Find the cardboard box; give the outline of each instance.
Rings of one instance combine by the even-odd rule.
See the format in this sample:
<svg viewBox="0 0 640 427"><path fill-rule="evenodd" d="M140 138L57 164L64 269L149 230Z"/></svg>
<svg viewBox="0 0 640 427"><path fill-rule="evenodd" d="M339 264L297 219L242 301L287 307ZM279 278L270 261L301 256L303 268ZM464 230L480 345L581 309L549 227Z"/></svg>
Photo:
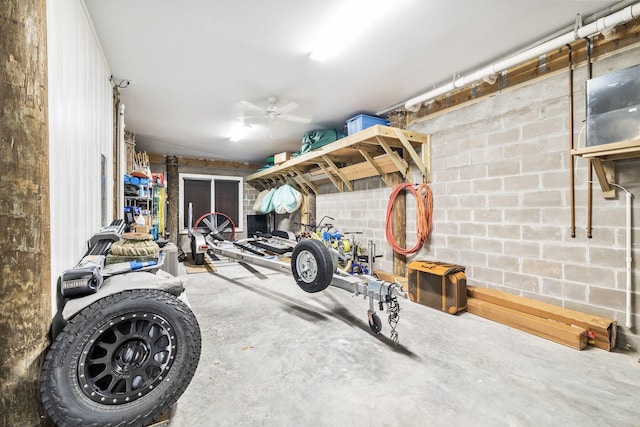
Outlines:
<svg viewBox="0 0 640 427"><path fill-rule="evenodd" d="M138 225L134 226L134 232L136 233L149 234L150 230L150 227L147 225L142 226Z"/></svg>
<svg viewBox="0 0 640 427"><path fill-rule="evenodd" d="M285 162L291 158L291 153L287 152L283 152L274 155L274 164L280 164Z"/></svg>

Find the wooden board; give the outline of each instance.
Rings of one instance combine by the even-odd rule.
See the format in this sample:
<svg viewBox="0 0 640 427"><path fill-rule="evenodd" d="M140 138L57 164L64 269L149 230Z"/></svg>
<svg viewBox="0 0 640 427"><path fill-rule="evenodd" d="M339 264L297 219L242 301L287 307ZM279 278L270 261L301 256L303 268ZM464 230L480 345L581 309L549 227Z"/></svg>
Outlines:
<svg viewBox="0 0 640 427"><path fill-rule="evenodd" d="M582 329L590 331L593 336L589 343L595 346L609 351L615 348L616 338L616 322L608 319L572 310L546 303L510 294L487 288L468 286L467 291L469 297L498 305L530 315L563 323L567 325L574 325Z"/></svg>
<svg viewBox="0 0 640 427"><path fill-rule="evenodd" d="M379 175L379 174L372 165L367 162L360 163L340 168L340 171L350 180L354 180L366 178ZM393 163L388 155L384 154L385 155L378 156L374 158L374 162L381 172L386 173L393 173L396 169ZM321 170L314 170L308 174L312 177L310 179L315 182L319 178L321 178L327 174Z"/></svg>
<svg viewBox="0 0 640 427"><path fill-rule="evenodd" d="M518 311L475 298L468 298L467 303L467 311L471 313L488 319L520 330L581 351L587 347L587 334L585 329L529 314Z"/></svg>
<svg viewBox="0 0 640 427"><path fill-rule="evenodd" d="M205 273L209 272L212 273L218 271L212 259L207 255L205 255L204 264L202 265L198 265L194 264L190 258L186 259L183 263L184 263L185 269L188 274Z"/></svg>
<svg viewBox="0 0 640 427"><path fill-rule="evenodd" d="M584 147L574 149L570 152L574 155L590 158L601 158L607 160L610 156L614 156L614 159L636 158L640 156L640 139L634 139L620 142Z"/></svg>

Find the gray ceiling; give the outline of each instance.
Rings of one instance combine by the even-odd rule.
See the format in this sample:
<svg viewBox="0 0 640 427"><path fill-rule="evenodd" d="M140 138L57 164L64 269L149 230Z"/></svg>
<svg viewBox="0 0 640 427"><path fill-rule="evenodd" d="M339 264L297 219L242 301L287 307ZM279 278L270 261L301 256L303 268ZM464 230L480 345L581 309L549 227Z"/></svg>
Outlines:
<svg viewBox="0 0 640 427"><path fill-rule="evenodd" d="M340 9L353 4L354 0L192 0L179 2L164 0L84 0L114 79L132 81L120 92L126 107L126 127L136 134L137 148L153 153L225 160L261 162L274 153L299 150L303 133L317 129L342 128L346 120L360 113L375 113L450 80L457 73L462 74L510 54L555 32L573 26L577 13L584 17L620 2L565 0L399 0L384 2L393 5L371 27L361 26L362 35L322 63L311 60L309 55ZM246 138L232 143L229 136L241 117L255 114L239 106L240 100L266 106L269 95L300 105L290 114L314 118L308 125L278 119L271 123L265 118L250 118L252 128Z"/></svg>

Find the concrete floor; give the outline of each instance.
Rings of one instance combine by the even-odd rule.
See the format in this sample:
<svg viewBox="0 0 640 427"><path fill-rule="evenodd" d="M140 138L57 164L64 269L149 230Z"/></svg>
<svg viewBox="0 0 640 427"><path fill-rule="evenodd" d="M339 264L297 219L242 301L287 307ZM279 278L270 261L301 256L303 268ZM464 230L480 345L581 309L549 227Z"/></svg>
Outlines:
<svg viewBox="0 0 640 427"><path fill-rule="evenodd" d="M216 273L186 274L180 263L180 277L184 279L188 297L201 326L203 343L201 360L193 381L173 410L169 426L449 426L640 426L640 366L638 353L608 352L594 348L577 351L467 313L453 316L405 300L401 302L398 346L388 339L390 329L383 316L384 326L381 335L371 335L366 320L367 300L332 287L319 294L308 294L299 289L289 275L231 262L220 262Z"/></svg>

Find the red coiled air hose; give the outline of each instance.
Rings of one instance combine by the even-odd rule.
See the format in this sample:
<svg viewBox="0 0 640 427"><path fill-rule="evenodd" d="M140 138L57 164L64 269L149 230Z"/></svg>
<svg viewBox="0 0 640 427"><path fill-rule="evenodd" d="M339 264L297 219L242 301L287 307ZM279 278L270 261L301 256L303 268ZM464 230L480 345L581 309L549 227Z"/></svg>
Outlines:
<svg viewBox="0 0 640 427"><path fill-rule="evenodd" d="M418 251L430 237L432 230L433 197L430 187L426 184L419 184L416 191L412 183L403 183L396 186L391 193L386 213L386 239L396 253L407 255ZM418 239L413 248L402 248L397 244L393 235L392 211L395 200L400 191L407 188L416 197L417 207L417 235Z"/></svg>

